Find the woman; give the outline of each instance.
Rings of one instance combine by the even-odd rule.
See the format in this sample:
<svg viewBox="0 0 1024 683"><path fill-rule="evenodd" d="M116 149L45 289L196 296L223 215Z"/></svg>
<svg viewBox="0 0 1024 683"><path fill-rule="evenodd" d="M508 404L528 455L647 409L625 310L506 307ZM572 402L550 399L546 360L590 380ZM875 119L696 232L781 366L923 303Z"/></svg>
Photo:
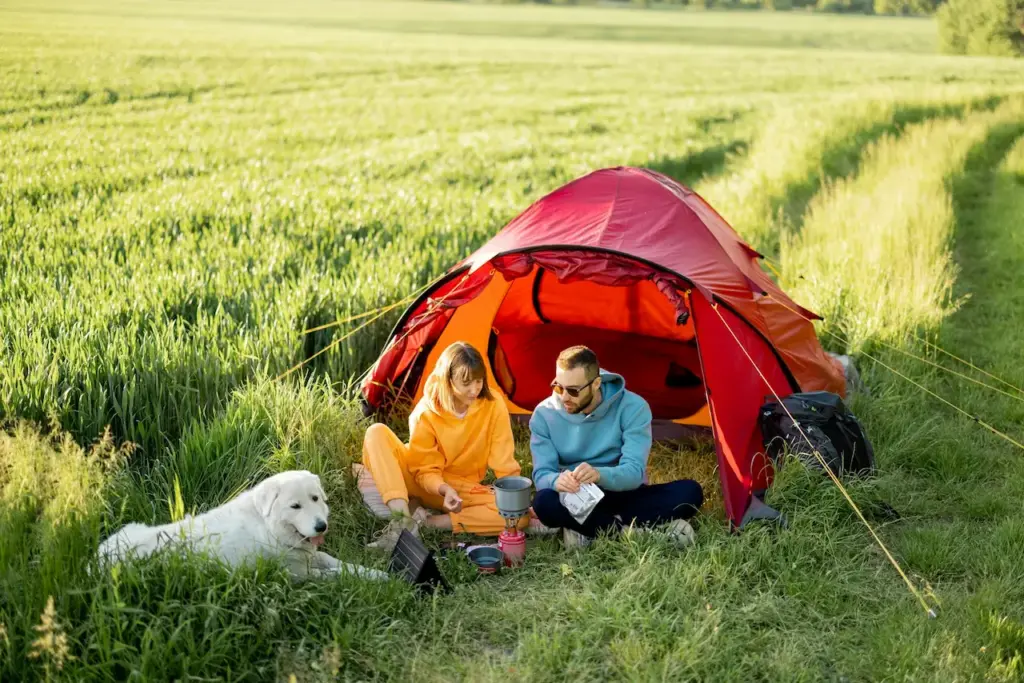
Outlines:
<svg viewBox="0 0 1024 683"><path fill-rule="evenodd" d="M379 423L371 425L365 436L362 462L372 475L383 500L398 518L392 521L382 537L370 546L387 550L393 549L403 528L415 533L418 525L485 535L497 535L507 526L497 509L493 492L481 483L490 467L497 477L520 474L520 467L514 458L514 444L508 411L503 401L490 393L483 357L472 345L456 341L444 350L426 382L423 395L410 416L410 442L406 446L388 427ZM429 517L422 508L410 513L410 499L416 499L427 507L447 512ZM520 520L524 528L528 520Z"/></svg>

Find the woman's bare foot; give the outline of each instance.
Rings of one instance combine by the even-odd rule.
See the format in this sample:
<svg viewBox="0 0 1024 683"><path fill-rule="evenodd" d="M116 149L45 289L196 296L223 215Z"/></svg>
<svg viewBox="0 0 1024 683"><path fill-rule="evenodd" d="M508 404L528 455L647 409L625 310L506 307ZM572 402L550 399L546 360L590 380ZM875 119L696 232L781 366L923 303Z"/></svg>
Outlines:
<svg viewBox="0 0 1024 683"><path fill-rule="evenodd" d="M394 516L396 514L406 517L411 517L410 504L404 500L399 498L386 501L387 506Z"/></svg>
<svg viewBox="0 0 1024 683"><path fill-rule="evenodd" d="M436 529L443 530L452 530L452 522L449 514L440 514L428 517L424 520L423 525Z"/></svg>

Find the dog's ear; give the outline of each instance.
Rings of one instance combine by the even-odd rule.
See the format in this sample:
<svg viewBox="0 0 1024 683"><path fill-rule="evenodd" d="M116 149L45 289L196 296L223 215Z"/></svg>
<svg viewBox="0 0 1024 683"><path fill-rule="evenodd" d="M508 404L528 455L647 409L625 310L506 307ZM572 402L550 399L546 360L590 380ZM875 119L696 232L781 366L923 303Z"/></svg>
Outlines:
<svg viewBox="0 0 1024 683"><path fill-rule="evenodd" d="M253 490L256 508L264 518L270 515L272 508L280 493L280 482L272 478L263 481Z"/></svg>

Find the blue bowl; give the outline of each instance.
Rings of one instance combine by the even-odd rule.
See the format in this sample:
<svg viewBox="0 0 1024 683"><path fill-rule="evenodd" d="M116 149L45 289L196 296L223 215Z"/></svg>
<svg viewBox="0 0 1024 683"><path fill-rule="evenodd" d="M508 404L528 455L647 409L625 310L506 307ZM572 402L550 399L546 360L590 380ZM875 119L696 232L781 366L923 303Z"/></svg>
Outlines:
<svg viewBox="0 0 1024 683"><path fill-rule="evenodd" d="M478 568L481 573L496 573L503 559L503 554L500 549L490 546L483 546L472 549L468 554L470 559Z"/></svg>

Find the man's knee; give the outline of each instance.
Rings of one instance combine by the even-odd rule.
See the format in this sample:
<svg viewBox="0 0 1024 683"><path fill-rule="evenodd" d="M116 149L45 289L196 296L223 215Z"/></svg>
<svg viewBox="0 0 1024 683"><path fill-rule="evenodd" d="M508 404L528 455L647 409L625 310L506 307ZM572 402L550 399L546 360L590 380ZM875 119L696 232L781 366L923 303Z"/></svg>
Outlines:
<svg viewBox="0 0 1024 683"><path fill-rule="evenodd" d="M695 514L702 507L704 500L704 494L701 486L696 480L679 480L672 483L672 491L675 504L678 509L681 506L687 506L692 507L692 513Z"/></svg>
<svg viewBox="0 0 1024 683"><path fill-rule="evenodd" d="M552 526L556 526L561 517L562 506L558 492L553 489L540 489L536 494L533 500L533 509L537 516L545 525Z"/></svg>
<svg viewBox="0 0 1024 683"><path fill-rule="evenodd" d="M692 504L698 509L702 507L704 500L704 493L700 484L694 480L686 480L686 482L689 486L689 495L691 495L693 500Z"/></svg>

